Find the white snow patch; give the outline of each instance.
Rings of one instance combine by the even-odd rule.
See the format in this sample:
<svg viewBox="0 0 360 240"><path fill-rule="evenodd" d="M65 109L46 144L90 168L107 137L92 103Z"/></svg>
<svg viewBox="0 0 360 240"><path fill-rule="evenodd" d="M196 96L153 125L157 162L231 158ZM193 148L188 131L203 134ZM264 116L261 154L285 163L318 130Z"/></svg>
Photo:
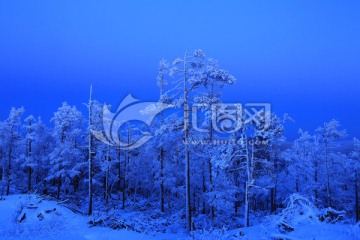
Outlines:
<svg viewBox="0 0 360 240"><path fill-rule="evenodd" d="M332 224L320 222L302 222L293 225L294 231L287 233L281 233L275 224L267 223L244 228L227 231L226 229L222 229L209 231L196 231L192 237L187 237L180 234L179 235L158 233L154 235L125 230L115 230L110 228L100 227L90 227L89 222L89 217L73 213L72 211L54 201L47 201L36 195L14 195L5 197L5 200L0 200L0 240L11 240L15 239L26 240L98 240L188 240L192 239L205 240L229 240L233 239L260 240L265 240L284 239L295 240L299 239L304 240L360 240L360 223L354 226L343 224ZM26 214L25 218L22 217Z"/></svg>

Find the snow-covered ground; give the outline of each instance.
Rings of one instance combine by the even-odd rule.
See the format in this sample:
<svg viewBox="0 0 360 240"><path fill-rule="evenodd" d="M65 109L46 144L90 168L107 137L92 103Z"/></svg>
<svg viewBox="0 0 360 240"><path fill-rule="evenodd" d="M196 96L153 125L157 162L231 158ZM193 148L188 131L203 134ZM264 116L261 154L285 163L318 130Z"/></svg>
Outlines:
<svg viewBox="0 0 360 240"><path fill-rule="evenodd" d="M69 209L54 201L47 201L35 195L11 195L0 201L0 240L15 239L40 239L48 240L52 239L81 240L110 240L115 239L119 240L124 239L132 240L143 239L174 239L174 236L167 235L157 236L153 236L125 230L114 230L109 228L97 227L89 227L89 218L73 212Z"/></svg>
<svg viewBox="0 0 360 240"><path fill-rule="evenodd" d="M75 213L58 202L44 200L40 197L35 195L14 195L5 197L5 200L0 200L0 240L21 239L41 239L48 240L52 239L81 240L134 240L139 239L148 240L155 239L159 240L202 239L244 239L253 240L270 239L333 240L360 240L360 225L355 226L343 224L331 224L319 222L299 224L295 226L295 230L289 233L280 233L274 224L266 224L253 226L245 229L238 229L229 231L223 230L196 232L192 238L179 235L166 234L160 233L141 233L125 230L114 230L109 228L99 227L89 227L89 217Z"/></svg>
<svg viewBox="0 0 360 240"><path fill-rule="evenodd" d="M242 230L248 238L245 237L244 239L252 239L256 240L265 239L302 240L356 240L360 239L360 229L358 225L358 227L341 224L335 224L317 223L315 224L297 225L294 231L286 234L278 233L276 229L272 227L268 226L260 225L255 226Z"/></svg>

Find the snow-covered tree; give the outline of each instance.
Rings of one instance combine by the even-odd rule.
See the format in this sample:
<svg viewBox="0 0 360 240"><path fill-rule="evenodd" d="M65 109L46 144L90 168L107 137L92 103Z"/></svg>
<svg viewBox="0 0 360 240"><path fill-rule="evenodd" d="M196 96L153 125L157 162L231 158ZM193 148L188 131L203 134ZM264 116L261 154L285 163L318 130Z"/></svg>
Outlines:
<svg viewBox="0 0 360 240"><path fill-rule="evenodd" d="M21 157L20 161L23 169L25 170L27 177L27 191L31 191L35 185L39 182L39 174L41 165L46 166L44 161L42 162L43 158L48 154L48 152L44 153L41 148L45 148L44 144L51 144L46 139L47 135L45 131L45 127L40 117L37 119L30 115L24 121L23 127L25 130L25 139L24 137L25 145L24 143L25 150ZM35 173L35 178L33 177Z"/></svg>
<svg viewBox="0 0 360 240"><path fill-rule="evenodd" d="M346 134L346 130L340 130L340 124L336 119L335 121L334 119L330 121L326 123L325 122L323 127L319 127L316 131L318 134L323 144L324 157L326 170L326 184L327 200L327 204L329 208L331 205L331 184L330 175L329 164L330 166L329 160L330 162L329 154L332 146L331 145L334 141L345 136Z"/></svg>
<svg viewBox="0 0 360 240"><path fill-rule="evenodd" d="M13 178L14 174L13 167L16 157L19 157L19 146L21 142L21 118L24 112L24 108L22 107L20 108L12 108L10 112L9 116L5 121L1 123L0 128L0 139L1 155L3 175L3 184L2 193L6 186L6 195L10 195L11 186L14 180Z"/></svg>
<svg viewBox="0 0 360 240"><path fill-rule="evenodd" d="M354 186L355 196L355 214L356 222L360 221L360 208L359 203L360 205L359 198L359 185L360 165L360 140L356 138L354 138L353 141L354 147L352 152L351 153L352 166L354 169L354 182L355 188Z"/></svg>
<svg viewBox="0 0 360 240"><path fill-rule="evenodd" d="M314 194L315 189L319 188L315 184L315 180L317 179L316 172L316 165L314 156L316 149L316 141L313 136L306 131L305 132L301 128L298 132L300 136L294 142L293 146L282 154L282 158L285 160L287 166L286 170L287 174L286 174L288 181L288 185L292 184L288 191L299 193L310 196Z"/></svg>
<svg viewBox="0 0 360 240"><path fill-rule="evenodd" d="M56 197L59 199L62 185L66 186L68 191L70 183L79 172L78 169L84 162L84 157L82 153L82 144L79 138L81 137L83 124L84 121L82 115L75 106L70 106L65 102L54 114L53 118L51 120L54 124L53 136L55 140L55 147L50 155L50 162L51 166L48 178L46 179L55 181L57 185Z"/></svg>
<svg viewBox="0 0 360 240"><path fill-rule="evenodd" d="M191 194L191 173L190 148L188 143L191 138L190 113L190 109L193 103L206 101L208 104L215 100L218 93L214 91L215 86L220 85L231 84L235 81L234 77L224 70L220 69L215 60L206 57L202 50L196 50L191 54L185 53L184 57L178 58L173 62L173 66L170 71L170 75L176 79L174 83L175 87L170 91L168 91L166 97L173 93L170 98L174 100L174 97L179 96L177 100L172 102L177 106L182 106L184 114L183 117L184 121L185 163L185 181L186 211L186 224L188 232L192 230L192 217ZM205 94L203 97L202 93Z"/></svg>

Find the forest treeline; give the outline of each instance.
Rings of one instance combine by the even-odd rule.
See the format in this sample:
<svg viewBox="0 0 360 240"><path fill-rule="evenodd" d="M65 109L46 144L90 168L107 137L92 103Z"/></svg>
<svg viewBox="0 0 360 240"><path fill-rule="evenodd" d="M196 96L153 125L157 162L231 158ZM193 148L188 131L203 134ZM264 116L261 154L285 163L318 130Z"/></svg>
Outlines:
<svg viewBox="0 0 360 240"><path fill-rule="evenodd" d="M284 149L284 126L289 116L279 117L272 113L267 116L263 115L255 121L243 121L234 131L218 132L214 126L214 115L208 111L221 103L221 90L234 84L236 79L220 67L214 59L206 57L202 51L198 50L187 54L170 64L165 59L160 62L157 83L159 87L159 104L152 105L155 109L165 104L172 105L172 110L159 111L149 127L129 122L120 126L111 126L124 146L115 144L117 139L111 139L104 128L105 109L114 109L91 98L88 103L89 115L85 116L75 107L63 102L51 118L51 125L43 123L41 119L25 115L25 108L12 108L8 117L0 122L0 195L33 192L50 195L58 199L70 199L75 202L82 202L89 215L102 204L125 209L140 201L146 203L149 211L156 209L166 215L173 215L183 219L184 227L190 231L200 225L204 217L215 225L226 225L234 219L241 219L243 226L251 225L252 216L275 212L283 207L284 200L292 193L298 193L313 199L316 205L346 211L350 218L359 221L359 195L360 141L355 138L351 152L339 152L336 147L339 141L347 135L337 120L330 120L311 132L299 130L299 137ZM202 132L194 126L193 105L202 106L199 110L204 116L195 124L201 125ZM131 143L138 141L146 130L152 137L139 147L133 148ZM89 130L101 132L108 138L101 141ZM219 130L228 127L227 123L219 121Z"/></svg>

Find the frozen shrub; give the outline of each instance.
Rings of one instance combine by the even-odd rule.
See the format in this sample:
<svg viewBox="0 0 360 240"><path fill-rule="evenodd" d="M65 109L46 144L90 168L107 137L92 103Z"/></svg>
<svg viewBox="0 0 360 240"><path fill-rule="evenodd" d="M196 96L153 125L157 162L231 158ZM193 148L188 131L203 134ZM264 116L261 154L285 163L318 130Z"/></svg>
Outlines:
<svg viewBox="0 0 360 240"><path fill-rule="evenodd" d="M313 223L319 221L317 216L318 210L314 204L307 198L298 194L292 194L285 200L286 208L282 210L279 214L273 216L271 220L274 223L283 231L293 231L294 229L293 225L296 225L300 223Z"/></svg>

